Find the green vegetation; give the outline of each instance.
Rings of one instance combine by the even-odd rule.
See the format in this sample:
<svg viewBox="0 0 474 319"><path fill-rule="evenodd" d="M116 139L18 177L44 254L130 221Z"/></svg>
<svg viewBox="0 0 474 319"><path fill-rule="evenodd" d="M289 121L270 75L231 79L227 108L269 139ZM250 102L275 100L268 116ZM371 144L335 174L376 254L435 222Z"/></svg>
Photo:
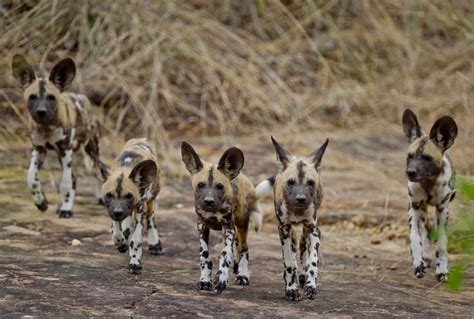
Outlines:
<svg viewBox="0 0 474 319"><path fill-rule="evenodd" d="M447 287L451 290L458 291L462 288L463 284L464 275L468 267L474 263L474 220L473 216L474 210L474 184L466 179L461 179L458 183L458 191L463 197L462 206L461 204L457 222L449 230L450 251L456 251L462 254L458 261L451 267L447 283Z"/></svg>

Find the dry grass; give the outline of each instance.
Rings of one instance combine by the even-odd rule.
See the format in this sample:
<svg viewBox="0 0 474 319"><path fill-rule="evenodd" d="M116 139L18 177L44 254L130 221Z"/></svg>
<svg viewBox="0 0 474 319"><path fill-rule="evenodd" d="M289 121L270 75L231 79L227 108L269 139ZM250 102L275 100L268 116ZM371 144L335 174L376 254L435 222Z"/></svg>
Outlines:
<svg viewBox="0 0 474 319"><path fill-rule="evenodd" d="M0 141L24 140L27 114L20 100L20 92L10 74L10 61L14 53L23 53L42 70L49 70L53 62L65 56L73 56L79 67L75 89L86 93L98 107L107 136L144 134L153 139L162 151L170 155L170 137L211 135L230 136L283 129L292 132L314 129L329 130L343 126L355 130L377 120L378 128L399 123L402 111L407 105L416 110L427 123L444 113L454 115L461 124L464 146L468 146L474 130L474 8L470 0L342 1L299 0L289 1L265 0L244 1L204 0L173 1L117 0L108 1L2 1L0 5L0 114L16 120L0 122ZM467 150L466 157L474 154Z"/></svg>

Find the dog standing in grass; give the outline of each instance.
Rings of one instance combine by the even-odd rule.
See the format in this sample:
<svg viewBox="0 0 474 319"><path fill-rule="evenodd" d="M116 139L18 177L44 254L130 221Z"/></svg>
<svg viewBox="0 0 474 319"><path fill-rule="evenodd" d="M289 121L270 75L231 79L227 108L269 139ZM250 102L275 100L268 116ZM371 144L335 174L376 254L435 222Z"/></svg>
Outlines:
<svg viewBox="0 0 474 319"><path fill-rule="evenodd" d="M145 225L148 233L148 247L150 254L157 255L162 254L162 246L154 219L155 215L154 202L160 190L159 167L155 151L145 138L128 140L111 168L104 164L97 158L95 158L104 179L101 192L103 201L112 220L112 239L120 252L125 253L128 248L130 257L129 272L133 274L140 274L142 269L141 259L142 255L142 238ZM135 220L135 227L129 246L127 242L131 232L132 220Z"/></svg>
<svg viewBox="0 0 474 319"><path fill-rule="evenodd" d="M202 161L191 145L183 141L181 148L182 159L187 169L192 174L192 184L195 200L195 209L198 220L197 225L200 241L200 259L201 275L197 286L201 290L212 290L211 282L212 264L209 252L209 238L210 230L222 231L224 236L224 247L221 253L219 263L219 269L216 274L214 292L221 293L227 285L234 252L236 253L234 259L234 271L237 275L235 279L239 285L249 285L249 273L248 269L249 257L247 242L247 235L250 218L252 219L257 230L261 227L262 216L256 207L257 201L253 184L244 174L240 172L244 164L244 156L241 150L235 147L229 148L222 156L217 166L213 164ZM233 249L234 241L236 249Z"/></svg>
<svg viewBox="0 0 474 319"><path fill-rule="evenodd" d="M457 125L451 117L445 116L437 120L431 128L429 135L424 134L419 124L416 116L412 111L407 109L404 113L402 118L403 130L409 141L410 145L408 151L406 172L408 179L408 189L409 201L408 218L410 229L410 242L414 273L416 277L421 278L425 275L425 268L430 267L432 259L429 242L430 223L427 214L427 206L431 205L436 207L437 234L436 265L436 278L440 281L446 280L448 273L447 241L446 228L449 214L448 209L449 204L454 198L456 193L455 184L455 173L453 165L446 152L453 144L458 132Z"/></svg>
<svg viewBox="0 0 474 319"><path fill-rule="evenodd" d="M33 149L27 181L32 193L33 202L40 211L46 211L48 207L48 202L44 193L38 176L38 172L42 165L48 149L55 150L58 155L63 172L60 187L61 202L57 211L60 218L69 218L73 216L73 206L76 189L76 178L73 170L72 161L73 152L84 146L82 150L96 157L99 157L99 146L98 125L91 119L91 104L85 95L64 92L71 84L75 76L76 69L73 60L66 58L57 63L53 68L48 78L37 77L32 66L20 55L15 55L12 60L12 70L14 76L22 86L30 117L31 138ZM90 172L94 171L93 164L85 153L84 160L86 168ZM99 185L98 183L96 196L99 196Z"/></svg>
<svg viewBox="0 0 474 319"><path fill-rule="evenodd" d="M276 176L262 182L256 188L257 197L262 197L273 191L276 216L279 222L278 229L282 247L284 267L285 293L287 299L296 301L300 300L298 284L303 288L306 296L310 299L314 299L317 293L317 286L319 259L320 231L317 225L317 211L321 204L323 197L323 193L320 173L321 161L328 144L328 140L308 157L292 156L272 137L272 141L276 151L279 172ZM303 224L303 233L299 244L300 252L301 269L298 277L297 252L297 237L292 225Z"/></svg>

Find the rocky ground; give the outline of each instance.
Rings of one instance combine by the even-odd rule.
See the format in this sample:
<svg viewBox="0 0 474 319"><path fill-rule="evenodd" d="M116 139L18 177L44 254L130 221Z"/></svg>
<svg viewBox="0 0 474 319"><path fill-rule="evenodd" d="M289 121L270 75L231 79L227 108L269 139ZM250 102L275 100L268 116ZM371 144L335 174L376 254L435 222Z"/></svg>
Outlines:
<svg viewBox="0 0 474 319"><path fill-rule="evenodd" d="M405 146L397 136L383 141L368 137L346 135L332 142L323 165L326 199L320 211L323 267L320 274L319 293L316 299L291 302L284 300L283 269L278 236L269 201L265 204L266 222L261 234L249 233L251 285L242 287L233 283L220 295L196 290L196 284L199 277L198 256L199 248L189 180L185 177L165 173L165 184L159 198L158 227L163 242L164 256L155 256L145 253L143 258L144 272L138 276L127 274L128 257L116 251L110 238L110 222L103 208L94 202L92 177L84 176L81 168L74 219L57 219L55 208L58 198L54 183L59 177L55 156L51 156L41 176L51 203L48 212L40 213L31 203L25 180L29 154L26 144L14 145L0 156L0 311L2 315L90 316L251 317L290 317L340 315L361 316L471 316L474 312L474 275L471 268L467 274L465 289L460 293L451 293L434 279L434 270L429 269L426 278L416 279L411 271L405 212L406 203L403 172ZM275 171L273 151L269 143L252 141L241 145L246 155L246 171L255 183ZM211 238L212 256L216 259L222 246L219 235L215 232ZM301 140L288 148L310 153L312 141ZM208 156L217 157L216 149L207 149L203 140L195 140L198 149ZM105 149L105 157L110 159L116 147ZM451 253L450 260L455 261L459 256Z"/></svg>

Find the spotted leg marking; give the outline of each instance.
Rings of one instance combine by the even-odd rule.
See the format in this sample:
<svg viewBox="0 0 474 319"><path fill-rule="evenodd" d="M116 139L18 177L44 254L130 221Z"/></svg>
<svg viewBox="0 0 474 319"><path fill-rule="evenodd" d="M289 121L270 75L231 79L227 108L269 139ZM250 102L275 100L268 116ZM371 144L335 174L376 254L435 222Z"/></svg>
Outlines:
<svg viewBox="0 0 474 319"><path fill-rule="evenodd" d="M430 238L429 236L430 234L430 225L427 214L426 214L422 216L421 217L420 233L422 240L423 251L422 254L422 258L424 262L426 268L430 268L432 263L432 258Z"/></svg>
<svg viewBox="0 0 474 319"><path fill-rule="evenodd" d="M147 220L148 242L149 247L148 249L151 255L160 255L163 253L162 249L162 245L160 239L156 226L155 219L155 214L153 211L151 214L147 216ZM153 207L152 204L151 207Z"/></svg>
<svg viewBox="0 0 474 319"><path fill-rule="evenodd" d="M142 267L141 263L142 251L143 224L144 217L145 213L141 206L137 211L135 215L136 226L131 239L130 244L129 251L130 261L128 269L129 269L129 273L137 275L141 273Z"/></svg>
<svg viewBox="0 0 474 319"><path fill-rule="evenodd" d="M302 226L306 229L307 239L308 245L307 258L305 262L304 267L306 271L306 278L307 280L304 287L305 291L305 296L310 299L314 299L317 293L317 286L318 272L319 258L320 232L319 228L311 224L307 225Z"/></svg>
<svg viewBox="0 0 474 319"><path fill-rule="evenodd" d="M439 234L436 253L436 278L440 281L447 280L448 272L448 266L447 247L448 241L446 233L446 228L448 220L449 214L448 207L448 203L444 203L436 207L437 213L438 234Z"/></svg>
<svg viewBox="0 0 474 319"><path fill-rule="evenodd" d="M307 228L303 226L303 231L300 242L299 241L300 255L300 263L301 267L299 270L299 284L302 289L305 286L306 280L307 263L308 253L308 243L307 239L308 235Z"/></svg>
<svg viewBox="0 0 474 319"><path fill-rule="evenodd" d="M423 245L421 233L421 229L425 227L421 219L421 215L422 216L426 210L426 204L423 202L416 203L411 201L410 205L409 212L408 210L410 231L409 233L413 267L416 278L422 278L424 275L426 266L423 260Z"/></svg>
<svg viewBox="0 0 474 319"><path fill-rule="evenodd" d="M210 229L201 223L198 223L197 228L198 228L200 244L200 268L201 270L200 279L198 283L198 289L203 290L212 290L212 285L211 281L212 269L213 265L210 257L208 245L209 243L209 239Z"/></svg>
<svg viewBox="0 0 474 319"><path fill-rule="evenodd" d="M113 221L112 222L112 239L119 252L124 253L128 250L128 246L126 240L127 240L123 234L121 224L121 222Z"/></svg>
<svg viewBox="0 0 474 319"><path fill-rule="evenodd" d="M216 274L214 291L218 294L222 293L222 292L226 287L228 282L229 274L229 270L233 260L233 249L235 232L233 224L225 228L224 233L225 238L224 241L224 247L222 251L221 250L221 255L219 261L219 269Z"/></svg>
<svg viewBox="0 0 474 319"><path fill-rule="evenodd" d="M58 213L60 218L70 218L73 214L72 210L74 201L76 184L76 180L72 168L72 156L73 152L71 148L67 150L65 150L63 156L60 157L62 169L63 169L61 182L60 187L61 202Z"/></svg>
<svg viewBox="0 0 474 319"><path fill-rule="evenodd" d="M132 217L131 216L127 216L121 223L121 227L123 235L124 236L126 241L129 239L131 231L132 219Z"/></svg>
<svg viewBox="0 0 474 319"><path fill-rule="evenodd" d="M234 265L233 270L234 274L237 274L238 272L240 259L239 250L239 238L237 235L234 240Z"/></svg>
<svg viewBox="0 0 474 319"><path fill-rule="evenodd" d="M245 226L237 227L237 235L235 241L240 244L235 247L237 251L234 255L238 257L234 262L234 269L237 261L237 275L235 279L236 283L240 285L249 285L250 281L249 280L250 276L248 268L249 261L249 257L247 241L247 236L248 224Z"/></svg>
<svg viewBox="0 0 474 319"><path fill-rule="evenodd" d="M300 296L298 288L297 277L297 272L298 270L296 256L296 240L294 232L290 224L280 224L278 228L279 232L280 239L282 247L282 251L284 264L284 278L286 287L285 288L285 294L287 300L298 301L300 300Z"/></svg>
<svg viewBox="0 0 474 319"><path fill-rule="evenodd" d="M41 167L45 157L46 152L46 148L42 147L36 147L33 151L28 172L27 181L29 187L31 191L33 202L38 209L43 212L47 210L48 206L48 203L44 193L42 190L40 181L38 176L38 172Z"/></svg>

